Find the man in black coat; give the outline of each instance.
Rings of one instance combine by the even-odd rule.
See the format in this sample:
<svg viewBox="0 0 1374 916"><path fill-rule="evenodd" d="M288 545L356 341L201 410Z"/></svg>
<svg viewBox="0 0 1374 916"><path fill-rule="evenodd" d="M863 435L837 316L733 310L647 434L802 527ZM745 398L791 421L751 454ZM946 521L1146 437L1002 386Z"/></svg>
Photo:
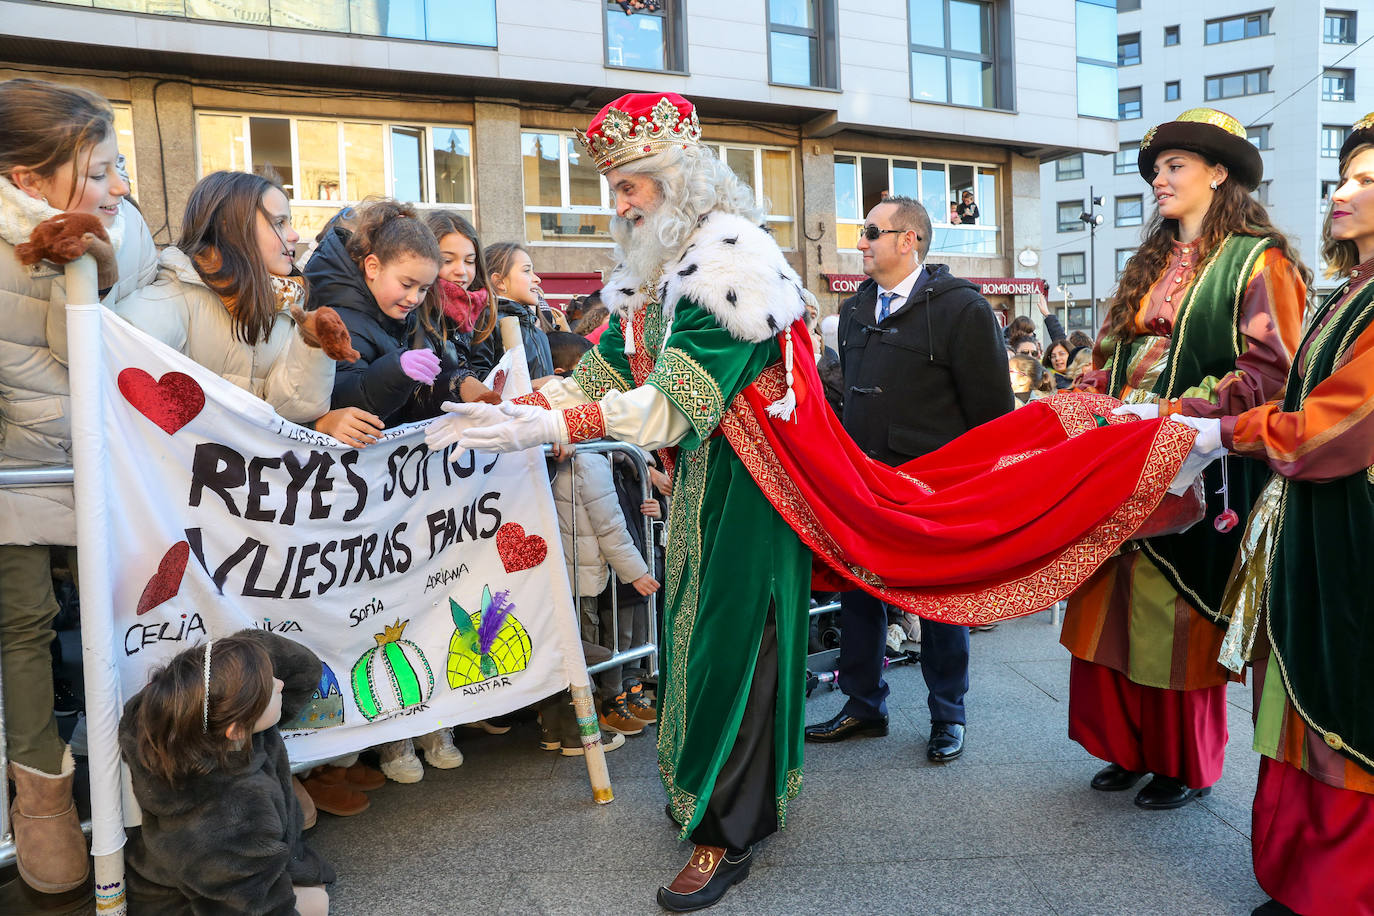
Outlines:
<svg viewBox="0 0 1374 916"><path fill-rule="evenodd" d="M1013 409L1005 347L994 313L973 283L952 276L944 264L923 264L931 242L931 220L919 201L891 196L870 210L858 244L868 279L840 307L838 336L840 363L844 379L843 425L866 454L893 467L935 450L961 434ZM836 741L858 734L887 735L887 685L881 676L887 625L884 604L864 591L851 591L841 595L839 685L849 699L836 717L805 729L808 741ZM964 696L968 688L969 632L966 627L921 619L922 669L930 693L931 731L926 756L937 763L953 759L962 753L965 721Z"/></svg>

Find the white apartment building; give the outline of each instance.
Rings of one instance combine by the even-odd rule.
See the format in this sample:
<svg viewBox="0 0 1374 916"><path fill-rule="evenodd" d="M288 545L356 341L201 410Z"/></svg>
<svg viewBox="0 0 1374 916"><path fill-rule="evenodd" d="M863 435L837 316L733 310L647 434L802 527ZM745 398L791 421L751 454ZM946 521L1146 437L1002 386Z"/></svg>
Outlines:
<svg viewBox="0 0 1374 916"><path fill-rule="evenodd" d="M25 75L81 83L115 102L121 146L134 170L135 193L160 244L175 241L190 188L215 169L273 169L284 179L301 233L313 234L341 207L376 194L458 209L474 217L484 241L523 240L553 296L596 288L610 261L607 189L572 137L602 105L627 91L676 91L697 102L707 140L768 204L768 220L781 246L826 307L833 309L861 271L856 243L865 212L887 191L924 200L935 222L933 260L948 262L956 274L983 279L990 300L1005 312L1054 265L1041 260L1040 163L1075 149L1107 154L1117 147L1114 61L1075 57L1075 41L1109 48L1117 30L1108 0L447 0L0 0L0 78ZM974 224L951 223L949 205L973 191L981 212ZM1079 117L1086 105L1106 117Z"/></svg>
<svg viewBox="0 0 1374 916"><path fill-rule="evenodd" d="M1207 106L1228 112L1245 124L1264 161L1264 182L1255 194L1268 205L1272 221L1291 238L1307 265L1318 274L1318 292L1334 285L1320 275L1319 244L1328 195L1337 177L1338 151L1352 124L1374 107L1374 47L1359 47L1374 31L1374 4L1366 0L1272 0L1210 0L1205 5L1175 0L1119 0L1117 20L1119 151L1116 155L1074 153L1041 167L1045 274L1054 290L1050 298L1057 307L1072 301L1068 326L1095 332L1123 265L1134 251L1155 207L1149 189L1137 171L1138 145L1145 131L1189 108ZM1103 220L1093 232L1079 216L1087 211L1089 195L1102 198L1092 212Z"/></svg>

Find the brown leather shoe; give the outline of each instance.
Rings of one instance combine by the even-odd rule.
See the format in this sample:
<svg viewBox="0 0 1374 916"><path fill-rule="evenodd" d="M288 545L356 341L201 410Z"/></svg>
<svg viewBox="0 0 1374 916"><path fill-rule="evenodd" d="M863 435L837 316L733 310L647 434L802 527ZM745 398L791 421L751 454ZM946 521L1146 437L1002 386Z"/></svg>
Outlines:
<svg viewBox="0 0 1374 916"><path fill-rule="evenodd" d="M752 848L732 852L720 847L697 845L688 861L671 884L658 890L657 901L663 908L673 912L689 912L707 908L718 902L733 885L746 879L752 862Z"/></svg>
<svg viewBox="0 0 1374 916"><path fill-rule="evenodd" d="M302 809L303 819L303 829L311 829L317 824L317 809L313 800L298 777L292 776L292 783L293 792Z"/></svg>
<svg viewBox="0 0 1374 916"><path fill-rule="evenodd" d="M81 887L86 881L90 870L90 859L73 799L72 788L75 773L74 760L70 748L65 748L61 774L52 775L12 761L8 771L16 789L10 812L16 850L16 865L22 879L30 888L45 894L58 894Z"/></svg>
<svg viewBox="0 0 1374 916"><path fill-rule="evenodd" d="M318 810L338 816L352 816L360 813L369 807L370 801L365 794L348 786L342 779L343 768L335 767L319 768L301 782ZM333 770L338 772L316 775L320 769Z"/></svg>

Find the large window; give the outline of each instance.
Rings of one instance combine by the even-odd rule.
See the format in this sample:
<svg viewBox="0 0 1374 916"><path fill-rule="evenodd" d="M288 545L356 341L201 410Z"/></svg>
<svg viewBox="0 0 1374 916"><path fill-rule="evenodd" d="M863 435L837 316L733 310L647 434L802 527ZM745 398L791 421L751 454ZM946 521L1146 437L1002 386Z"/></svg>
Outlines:
<svg viewBox="0 0 1374 916"><path fill-rule="evenodd" d="M993 3L982 0L908 0L909 21L911 98L916 101L948 103L967 106L990 108L1000 107L996 54L996 11Z"/></svg>
<svg viewBox="0 0 1374 916"><path fill-rule="evenodd" d="M1118 90L1118 120L1124 120L1139 119L1142 115L1142 96L1140 87L1135 87Z"/></svg>
<svg viewBox="0 0 1374 916"><path fill-rule="evenodd" d="M931 253L965 256L997 255L999 251L998 237L999 205L997 167L967 163L894 158L837 152L835 158L835 180L838 247L844 250L855 249L866 214L888 194L911 197L923 203L933 224ZM960 223L951 209L961 202L965 192L971 193L979 213L974 223Z"/></svg>
<svg viewBox="0 0 1374 916"><path fill-rule="evenodd" d="M610 191L590 159L571 135L548 132L526 132L521 135L522 166L527 240L536 244L612 244L609 228L613 207ZM712 144L718 155L755 194L756 202L767 205L767 224L781 248L795 248L795 198L793 155L790 150L766 147Z"/></svg>
<svg viewBox="0 0 1374 916"><path fill-rule="evenodd" d="M1130 66L1139 64L1141 60L1141 52L1140 33L1136 32L1119 36L1117 44L1117 66Z"/></svg>
<svg viewBox="0 0 1374 916"><path fill-rule="evenodd" d="M837 86L834 43L835 27L835 0L768 0L770 81L778 84L833 88Z"/></svg>
<svg viewBox="0 0 1374 916"><path fill-rule="evenodd" d="M1323 72L1322 79L1322 101L1353 101L1355 97L1355 74L1353 69L1328 69Z"/></svg>
<svg viewBox="0 0 1374 916"><path fill-rule="evenodd" d="M1252 126L1247 128L1247 139L1260 150L1272 149L1270 135L1272 125L1268 124L1261 124Z"/></svg>
<svg viewBox="0 0 1374 916"><path fill-rule="evenodd" d="M1354 11L1333 10L1327 9L1324 16L1323 39L1325 43L1344 44L1355 44L1357 40L1356 21L1356 15Z"/></svg>
<svg viewBox="0 0 1374 916"><path fill-rule="evenodd" d="M1075 153L1055 161L1056 180L1062 181L1067 180L1081 179L1084 175L1084 162L1082 153Z"/></svg>
<svg viewBox="0 0 1374 916"><path fill-rule="evenodd" d="M637 0L633 3L623 0L603 0L607 66L646 70L681 72L686 70L681 0Z"/></svg>
<svg viewBox="0 0 1374 916"><path fill-rule="evenodd" d="M1140 143L1136 142L1121 143L1119 150L1114 156L1113 163L1114 174L1131 174L1137 172Z"/></svg>
<svg viewBox="0 0 1374 916"><path fill-rule="evenodd" d="M492 47L497 46L495 0L390 0L384 4L367 0L236 0L232 3L221 0L62 0L96 8L279 28L324 31Z"/></svg>
<svg viewBox="0 0 1374 916"><path fill-rule="evenodd" d="M1058 282L1063 285L1086 284L1086 260L1084 252L1073 252L1058 254Z"/></svg>
<svg viewBox="0 0 1374 916"><path fill-rule="evenodd" d="M1062 233L1084 231L1085 225L1079 216L1084 212L1084 203L1082 199L1070 201L1059 201L1056 208L1057 220L1057 231Z"/></svg>
<svg viewBox="0 0 1374 916"><path fill-rule="evenodd" d="M1118 110L1116 57L1114 53L1117 36L1117 5L1115 0L1075 0L1076 75L1078 114L1110 119L1117 117Z"/></svg>
<svg viewBox="0 0 1374 916"><path fill-rule="evenodd" d="M1320 139L1320 156L1330 158L1338 158L1341 147L1349 136L1352 128L1348 126L1322 125Z"/></svg>
<svg viewBox="0 0 1374 916"><path fill-rule="evenodd" d="M1270 13L1265 11L1206 21L1204 33L1206 45L1262 36L1270 33Z"/></svg>
<svg viewBox="0 0 1374 916"><path fill-rule="evenodd" d="M201 112L196 113L197 153L201 176L223 169L276 173L291 201L295 226L305 236L316 233L342 206L372 196L390 196L420 204L445 205L470 212L473 199L470 134L468 127L456 126Z"/></svg>
<svg viewBox="0 0 1374 916"><path fill-rule="evenodd" d="M1250 95L1265 93L1269 91L1269 83L1270 67L1252 70L1205 77L1205 99L1211 100Z"/></svg>
<svg viewBox="0 0 1374 916"><path fill-rule="evenodd" d="M1114 224L1119 227L1140 226L1143 221L1143 196L1138 194L1127 196L1117 196L1114 201L1115 213Z"/></svg>
<svg viewBox="0 0 1374 916"><path fill-rule="evenodd" d="M114 124L119 152L124 161L124 169L128 176L130 195L137 201L137 168L134 141L132 111L129 105L113 104L112 108L114 116Z"/></svg>

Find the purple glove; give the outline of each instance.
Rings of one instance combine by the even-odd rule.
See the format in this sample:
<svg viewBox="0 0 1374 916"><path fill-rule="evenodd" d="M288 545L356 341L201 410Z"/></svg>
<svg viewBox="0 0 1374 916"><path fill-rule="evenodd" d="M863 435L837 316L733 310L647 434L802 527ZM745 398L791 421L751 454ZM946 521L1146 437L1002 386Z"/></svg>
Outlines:
<svg viewBox="0 0 1374 916"><path fill-rule="evenodd" d="M419 348L403 352L400 357L400 366L406 375L416 381L427 385L433 383L440 370L440 360L432 351L426 348Z"/></svg>

